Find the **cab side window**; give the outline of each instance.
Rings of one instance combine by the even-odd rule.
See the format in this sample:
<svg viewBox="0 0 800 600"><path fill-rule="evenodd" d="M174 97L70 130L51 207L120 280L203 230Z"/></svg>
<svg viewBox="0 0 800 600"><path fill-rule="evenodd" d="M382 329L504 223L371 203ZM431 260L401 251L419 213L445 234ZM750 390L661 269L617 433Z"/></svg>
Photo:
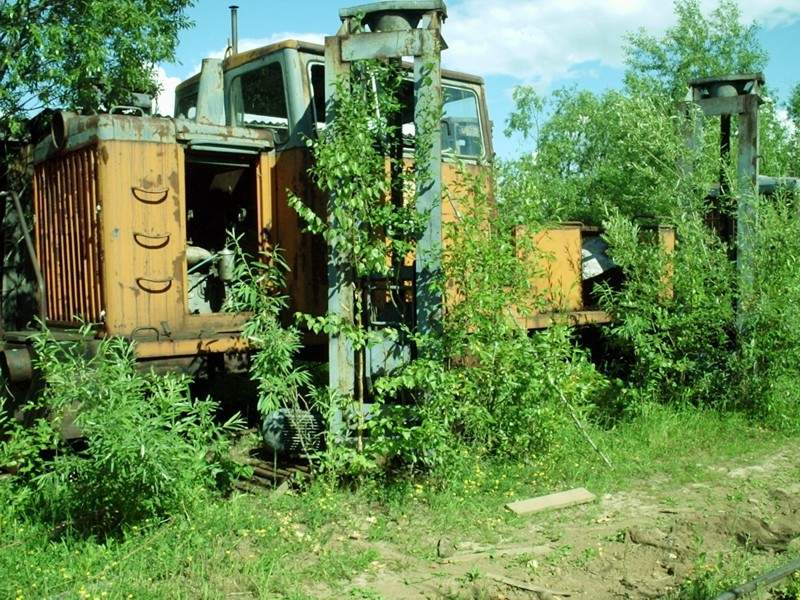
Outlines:
<svg viewBox="0 0 800 600"><path fill-rule="evenodd" d="M248 72L236 78L233 83L233 95L235 107L235 123L240 126L271 129L274 133L276 142L283 143L289 139L289 126L288 113L282 67L277 61Z"/></svg>
<svg viewBox="0 0 800 600"><path fill-rule="evenodd" d="M310 76L314 111L315 115L315 121L318 123L326 123L325 81L325 70L324 65L317 63L312 63L310 67Z"/></svg>
<svg viewBox="0 0 800 600"><path fill-rule="evenodd" d="M184 96L178 100L177 107L175 111L175 117L184 117L190 119L194 119L196 115L196 108L198 95L195 91L194 93Z"/></svg>

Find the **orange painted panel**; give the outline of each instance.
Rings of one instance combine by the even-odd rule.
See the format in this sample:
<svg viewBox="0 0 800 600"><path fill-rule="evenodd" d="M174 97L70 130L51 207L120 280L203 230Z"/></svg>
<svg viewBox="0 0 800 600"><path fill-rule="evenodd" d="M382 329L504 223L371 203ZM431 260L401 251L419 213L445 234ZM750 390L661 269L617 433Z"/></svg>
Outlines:
<svg viewBox="0 0 800 600"><path fill-rule="evenodd" d="M522 237L530 235L524 228L517 228L518 251L521 258L536 261L535 274L531 281L535 296L532 301L542 300L551 310L564 311L573 311L580 310L582 305L582 242L580 225L565 225L546 229L533 234L534 255L530 259L526 256L531 250L525 248Z"/></svg>
<svg viewBox="0 0 800 600"><path fill-rule="evenodd" d="M185 219L183 203L182 151L178 145L119 141L101 142L98 151L98 167L104 261L104 288L106 299L106 327L108 334L131 335L138 330L168 332L181 328L184 316L185 262Z"/></svg>

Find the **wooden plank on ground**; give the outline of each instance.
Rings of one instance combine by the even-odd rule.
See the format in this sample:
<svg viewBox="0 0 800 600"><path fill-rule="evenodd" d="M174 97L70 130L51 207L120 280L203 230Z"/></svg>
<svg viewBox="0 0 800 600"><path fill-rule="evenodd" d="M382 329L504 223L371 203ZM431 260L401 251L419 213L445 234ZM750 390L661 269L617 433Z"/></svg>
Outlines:
<svg viewBox="0 0 800 600"><path fill-rule="evenodd" d="M553 509L557 509L586 503L594 501L596 496L588 491L584 488L577 488L572 490L514 502L505 505L507 509L518 515L525 515Z"/></svg>

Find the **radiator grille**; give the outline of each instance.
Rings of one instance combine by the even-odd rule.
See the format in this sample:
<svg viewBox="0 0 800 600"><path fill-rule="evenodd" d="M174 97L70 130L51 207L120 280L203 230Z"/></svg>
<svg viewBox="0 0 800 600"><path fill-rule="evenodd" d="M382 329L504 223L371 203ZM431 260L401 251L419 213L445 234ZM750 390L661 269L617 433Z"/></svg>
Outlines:
<svg viewBox="0 0 800 600"><path fill-rule="evenodd" d="M97 210L98 198L97 165L95 149L91 147L62 156L55 157L35 167L34 198L36 246L45 282L48 321L74 324L79 318L94 323L101 321L102 297L100 259L100 230Z"/></svg>

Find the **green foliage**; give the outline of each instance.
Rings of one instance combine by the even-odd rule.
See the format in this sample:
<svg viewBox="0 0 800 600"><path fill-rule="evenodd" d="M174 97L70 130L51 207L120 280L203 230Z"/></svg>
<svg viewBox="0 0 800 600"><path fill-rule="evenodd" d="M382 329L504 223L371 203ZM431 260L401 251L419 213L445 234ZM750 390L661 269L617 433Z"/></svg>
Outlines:
<svg viewBox="0 0 800 600"><path fill-rule="evenodd" d="M259 262L242 250L238 239L232 237L231 242L236 258L233 279L226 300L225 311L239 313L251 313L242 330L243 337L247 339L252 349L250 372L258 387L258 410L263 415L267 415L281 408L293 408L311 383L311 373L295 364L296 355L301 346L300 332L294 326L284 327L281 320L288 304L283 290L285 286L285 272L289 269L277 248L263 252Z"/></svg>
<svg viewBox="0 0 800 600"><path fill-rule="evenodd" d="M800 128L800 84L797 84L792 90L787 106L787 112L795 127L796 128Z"/></svg>
<svg viewBox="0 0 800 600"><path fill-rule="evenodd" d="M787 123L784 116L782 116L775 101L768 96L759 111L760 157L759 172L775 176L800 176L800 139Z"/></svg>
<svg viewBox="0 0 800 600"><path fill-rule="evenodd" d="M797 196L780 195L775 198L759 200L756 208L757 220L753 223L751 271L753 276L752 284L744 288L741 300L742 316L739 366L742 385L742 398L770 425L783 429L797 429L800 415L800 325L800 282L797 276L797 264L800 259L800 221L797 217L800 203Z"/></svg>
<svg viewBox="0 0 800 600"><path fill-rule="evenodd" d="M519 224L578 219L604 225L611 255L624 274L623 286L604 286L601 303L616 319L605 331L602 367L614 383L610 418L619 411L640 410L650 402L746 407L785 426L793 421L796 338L792 308L799 298L790 265L797 253L793 240L792 201L759 201L752 241L755 278L751 287L739 293L739 277L731 252L707 224L710 216L707 195L719 178L719 132L716 120L706 120L692 148L686 145L699 114L690 114L682 103L691 78L762 70L767 57L755 38L757 27L743 23L737 5L724 0L706 17L695 0L678 0L675 5L677 24L660 38L641 32L628 37L626 89L598 94L560 89L543 102L532 90L517 90L517 109L509 120L507 133L536 134L536 152L501 165L500 200ZM797 137L780 118L776 103L767 96L760 110L761 170L776 176L798 173ZM670 256L661 249L655 231L640 226L640 216L675 225L678 246ZM723 198L722 211L736 210ZM548 119L541 118L544 103L549 111ZM789 116L797 114L789 101ZM729 167L728 180L736 180Z"/></svg>
<svg viewBox="0 0 800 600"><path fill-rule="evenodd" d="M681 193L687 191L676 186L684 182L680 172L681 167L692 159L686 148L683 119L675 113L671 104L656 96L627 94L611 91L599 96L586 92L563 89L555 92L549 101L552 113L549 119L541 126L535 159L518 164L522 172L509 179L517 181L534 178L536 184L531 186L542 220L581 220L598 224L609 209L614 209L630 217L670 215L681 201ZM693 176L696 180L704 174L697 170Z"/></svg>
<svg viewBox="0 0 800 600"><path fill-rule="evenodd" d="M540 124L540 116L546 104L545 99L537 93L533 87L528 85L522 85L515 88L512 94L512 100L515 107L507 119L504 133L508 138L515 134L520 134L524 140L534 139L538 136Z"/></svg>
<svg viewBox="0 0 800 600"><path fill-rule="evenodd" d="M707 15L702 12L700 0L675 0L674 7L677 23L667 30L661 38L642 30L629 36L626 51L628 68L625 75L625 82L631 93L653 95L677 101L685 98L689 81L699 78L763 71L768 58L757 38L758 29L755 24L743 24L738 4L732 0L720 0L715 8Z"/></svg>
<svg viewBox="0 0 800 600"><path fill-rule="evenodd" d="M390 276L392 272L392 257L403 257L414 248L414 242L420 233L422 221L413 202L399 203L389 201L394 194L391 172L403 174L401 192L413 183L400 157L393 156L393 149L400 134L394 118L402 108L396 93L402 83L403 71L389 66L371 63L356 63L349 79L337 81L334 117L316 140L308 141L315 161L310 174L319 191L327 195L327 223L297 196L290 197L290 203L305 221L309 231L322 236L343 270L352 271L351 279L357 282L371 276Z"/></svg>
<svg viewBox="0 0 800 600"><path fill-rule="evenodd" d="M210 400L192 400L186 376L142 374L136 370L133 348L121 338L107 338L98 342L92 339L90 327L84 327L71 341L58 341L46 330L34 338L35 368L40 372L43 390L23 407L28 425L11 424L0 447L1 462L15 466L13 485L18 508L57 527L91 533L114 533L121 527L163 517L185 510L219 483L229 482L237 471L228 457L229 433L239 427L238 416L219 426L215 420L216 404ZM82 436L76 440L66 440L63 434L72 420Z"/></svg>
<svg viewBox="0 0 800 600"><path fill-rule="evenodd" d="M10 0L0 4L0 136L20 136L22 119L42 108L56 106L89 110L128 102L130 92L156 92L155 64L174 59L178 33L191 24L184 14L185 9L193 4L193 0L83 0L68 2L53 0Z"/></svg>
<svg viewBox="0 0 800 600"><path fill-rule="evenodd" d="M714 233L709 230L698 213L685 213L674 223L679 241L674 253L666 254L659 241L657 231L646 231L629 219L616 214L607 220L605 238L609 244L611 257L625 274L625 284L617 291L606 285L601 296L601 304L616 320L606 328L609 338L618 358L613 362L611 372L625 378L624 397L620 400L628 409L648 401L701 404L718 402L726 397L730 382L719 374L730 372L734 349L733 343L735 271L724 247Z"/></svg>
<svg viewBox="0 0 800 600"><path fill-rule="evenodd" d="M418 214L414 200L415 177L425 177L417 168L406 168L402 155L402 132L397 119L403 107L398 95L405 74L400 66L373 62L358 62L353 65L348 77L337 81L332 118L317 139L308 141L315 162L310 172L317 189L327 197L326 220L321 219L302 199L290 195L289 202L307 224L307 230L322 237L327 242L329 261L338 273L337 291L345 308L342 314L330 313L323 316L301 315L301 319L312 332L340 336L346 340L355 354L355 389L352 399L337 399L344 417L353 415L353 423L343 423L355 432L357 454L364 450L366 381L365 364L366 349L388 339L398 339L398 327L370 328L364 316L368 310L371 286L374 279L397 281L403 260L413 249L424 228L425 216ZM424 165L425 144L417 142L416 147L416 164ZM419 131L416 140L426 139L425 132Z"/></svg>
<svg viewBox="0 0 800 600"><path fill-rule="evenodd" d="M566 397L584 413L591 411L591 399L603 386L603 381L589 362L586 354L575 346L568 327L556 327L530 336L515 318L543 305L530 283L535 271L531 242L533 236L512 236L515 214L497 209L489 193L484 174L471 177L462 172L463 186L449 190L450 200L458 207L458 219L446 227L443 277L447 308L441 334L421 341L423 358L414 362L398 376L382 381L380 391L387 397L396 397L401 390L410 394L417 409L417 426L406 433L409 443L400 449L407 461L439 466L449 461L455 451L465 445L481 453L531 459L544 457L574 434L574 426L564 404ZM427 438L425 446L413 445ZM517 252L525 247L530 253Z"/></svg>

